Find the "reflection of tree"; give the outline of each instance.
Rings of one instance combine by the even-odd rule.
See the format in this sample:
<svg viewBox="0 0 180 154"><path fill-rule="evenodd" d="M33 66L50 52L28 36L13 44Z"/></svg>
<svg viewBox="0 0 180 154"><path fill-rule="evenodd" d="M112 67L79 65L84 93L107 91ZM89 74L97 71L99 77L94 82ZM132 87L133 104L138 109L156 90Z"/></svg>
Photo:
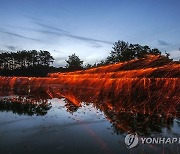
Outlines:
<svg viewBox="0 0 180 154"><path fill-rule="evenodd" d="M72 102L67 99L63 100L65 101L66 105L65 105L67 109L68 112L72 113L72 114L78 110L79 106L77 106Z"/></svg>
<svg viewBox="0 0 180 154"><path fill-rule="evenodd" d="M163 113L159 114L155 112L152 114L143 114L136 112L132 113L130 107L129 109L129 113L128 111L122 112L119 107L121 104L117 105L119 104L114 99L110 99L110 97L105 97L105 95L100 96L88 97L90 93L88 92L83 92L79 90L80 91L72 92L70 94L80 102L91 102L95 108L97 108L101 110L105 115L107 119L111 122L114 133L118 133L116 134L127 132L135 132L139 134L140 135L149 135L153 132L157 133L161 133L163 128L171 129L173 125L173 122L174 118L169 116L164 112L164 115ZM66 106L70 112L76 112L78 108L75 104L71 102L67 100L66 100ZM64 92L64 96L66 97L66 95Z"/></svg>
<svg viewBox="0 0 180 154"><path fill-rule="evenodd" d="M16 114L23 115L28 115L30 116L35 115L42 116L48 113L46 112L51 108L51 104L46 101L48 100L38 99L40 100L26 98L24 97L19 97L17 98L12 98L4 99L0 100L0 111L2 112L6 111L6 112L10 111Z"/></svg>
<svg viewBox="0 0 180 154"><path fill-rule="evenodd" d="M108 80L103 80L99 80L98 85L93 88L94 84L91 84L91 88L87 87L88 80L85 82L80 82L73 85L68 84L63 84L59 86L46 84L43 81L45 80L37 80L36 85L24 83L18 86L18 84L10 91L16 95L27 95L34 99L30 104L26 103L18 104L5 109L5 104L3 109L9 111L7 110L15 111L18 113L41 114L46 113L49 108L46 101L43 103L42 108L38 108L42 106L37 103L44 99L53 98L65 98L66 107L68 112L72 113L76 112L81 105L82 102L87 102L93 104L94 107L101 110L105 115L107 119L111 122L115 133L136 132L141 135L147 135L153 132L161 132L163 128L171 128L173 124L173 118L169 118L174 116L178 116L180 112L179 104L177 103L179 99L179 91L173 90L168 90L168 95L164 96L165 94L162 92L167 92L167 86L169 89L177 82L173 82L170 80L162 80L148 79L150 80L135 79L131 80L131 79L122 80L119 82L114 81L113 84ZM117 90L115 86L117 84L120 88ZM147 84L149 80L151 84ZM106 87L102 85L107 84ZM161 84L166 86L160 86ZM23 102L22 100L17 102ZM43 112L39 113L39 110ZM71 79L69 82L73 80Z"/></svg>
<svg viewBox="0 0 180 154"><path fill-rule="evenodd" d="M135 132L139 134L140 135L149 135L154 132L157 133L161 133L163 128L171 129L173 126L173 122L174 118L172 117L168 117L165 113L164 115L152 114L153 115L135 113L129 112L123 112L119 110L118 111L118 106L117 102L113 107L113 104L107 103L107 100L105 97L97 98L92 99L91 97L88 97L84 95L81 96L79 92L75 92L77 93L71 93L72 96L81 102L88 102L87 105L91 104L89 102L96 108L100 109L105 115L107 119L111 122L114 133L120 134L126 132ZM67 99L65 99L67 111L71 112L69 113L73 113L78 110L78 106L77 106L72 102ZM108 102L111 101L113 100L108 100ZM66 94L63 95L66 97Z"/></svg>
<svg viewBox="0 0 180 154"><path fill-rule="evenodd" d="M106 112L106 115L112 124L112 125L114 132L115 133L119 134L120 133L129 132L133 133L134 132L138 133L140 135L149 135L153 132L157 133L161 133L163 128L171 129L172 125L173 127L173 122L174 118L172 117L161 117L157 115L146 115L130 113L118 113Z"/></svg>

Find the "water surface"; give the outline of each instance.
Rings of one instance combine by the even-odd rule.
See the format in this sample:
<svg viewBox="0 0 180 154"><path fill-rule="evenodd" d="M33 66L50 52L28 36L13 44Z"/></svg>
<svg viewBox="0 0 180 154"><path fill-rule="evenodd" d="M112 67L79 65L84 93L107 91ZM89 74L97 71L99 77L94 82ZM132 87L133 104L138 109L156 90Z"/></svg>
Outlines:
<svg viewBox="0 0 180 154"><path fill-rule="evenodd" d="M132 113L115 112L103 106L91 103L84 102L80 102L80 105L76 105L71 101L66 98L37 99L27 96L22 96L19 100L19 96L12 95L7 97L1 97L0 114L0 148L2 154L11 153L19 154L22 153L74 153L116 153L114 154L123 153L179 153L180 147L178 144L168 145L144 145L139 142L138 146L132 149L127 149L125 144L124 139L128 132L137 132L140 137L151 137L155 136L164 137L180 137L180 119L172 117L165 117L157 115L143 115ZM26 103L17 102L20 100ZM30 106L27 102L31 102Z"/></svg>

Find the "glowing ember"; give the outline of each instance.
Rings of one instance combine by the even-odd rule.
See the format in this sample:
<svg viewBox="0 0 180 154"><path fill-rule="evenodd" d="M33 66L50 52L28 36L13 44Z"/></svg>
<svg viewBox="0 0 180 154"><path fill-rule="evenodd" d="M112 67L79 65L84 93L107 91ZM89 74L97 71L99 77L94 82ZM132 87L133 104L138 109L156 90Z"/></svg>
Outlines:
<svg viewBox="0 0 180 154"><path fill-rule="evenodd" d="M180 94L180 65L173 62L165 63L160 57L156 56L150 56L148 59L136 60L124 63L115 64L87 70L83 71L79 71L67 73L61 73L49 74L49 77L45 78L39 78L31 77L33 78L21 77L1 77L0 84L1 92L10 92L19 95L25 94L26 95L39 95L50 98L57 97L57 98L64 97L71 101L75 106L79 107L81 104L81 102L89 102L93 103L97 105L102 105L101 108L105 107L116 112L142 113L145 114L164 114L167 116L176 115L174 116L179 116ZM154 63L158 61L162 62L159 64L155 64L159 67L155 67ZM139 65L142 64L143 66Z"/></svg>

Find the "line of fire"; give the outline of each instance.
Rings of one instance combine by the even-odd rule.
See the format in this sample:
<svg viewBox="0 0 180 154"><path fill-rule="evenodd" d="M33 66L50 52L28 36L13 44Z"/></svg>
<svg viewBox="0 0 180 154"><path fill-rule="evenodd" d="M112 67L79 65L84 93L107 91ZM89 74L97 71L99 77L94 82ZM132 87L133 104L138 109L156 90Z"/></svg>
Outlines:
<svg viewBox="0 0 180 154"><path fill-rule="evenodd" d="M86 70L66 73L53 73L44 78L28 77L0 77L0 95L5 96L10 93L11 95L33 97L34 99L29 102L36 105L37 99L44 98L65 98L71 102L76 108L80 107L82 102L91 103L102 110L106 110L117 113L123 113L123 112L136 114L138 113L143 114L164 116L168 117L173 116L179 116L180 110L180 64L175 62L171 62L164 64L163 58L159 56L150 56L145 58L134 60L127 62L114 64ZM41 105L47 104L41 101ZM23 101L26 103L29 101Z"/></svg>

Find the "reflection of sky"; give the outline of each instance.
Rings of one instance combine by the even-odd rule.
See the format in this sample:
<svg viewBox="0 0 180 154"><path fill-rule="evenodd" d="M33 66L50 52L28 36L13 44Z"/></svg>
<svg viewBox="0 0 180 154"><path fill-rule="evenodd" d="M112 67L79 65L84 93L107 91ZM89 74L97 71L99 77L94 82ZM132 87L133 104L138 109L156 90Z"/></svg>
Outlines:
<svg viewBox="0 0 180 154"><path fill-rule="evenodd" d="M113 124L108 121L109 118L106 118L106 114L102 111L100 109L94 108L92 104L88 105L84 103L80 104L83 105L75 112L71 113L67 111L66 104L64 99L59 99L55 98L48 101L52 103L52 107L45 116L35 116L19 115L14 112L0 112L0 139L1 137L0 144L1 153L41 153L45 154L50 152L53 153L129 153L129 149L126 148L124 141L125 136L127 132L124 133L120 131L117 134L114 130ZM138 146L132 150L133 153L139 153L139 151L150 153L161 153L165 151L169 151L169 153L176 153L176 151L179 151L179 145L175 144L164 144L166 145L152 144L150 145L146 144L144 145L139 142ZM167 127L163 127L166 126L166 122L164 123L165 125L159 125L160 130L162 126L162 128L162 132L157 129L155 122L153 128L153 130L150 135L144 137L156 136L157 137L178 137L180 133L179 126L179 119L174 119L173 124L169 126L167 121ZM122 120L120 116L119 119L114 120L121 125L120 121ZM125 121L126 122L122 124L127 124L130 128L129 121ZM142 125L142 129L145 121L139 121ZM147 120L147 124L152 122ZM134 122L138 122L136 120L132 119ZM142 130L141 127L136 129ZM160 117L159 121L163 121ZM111 118L113 119L113 113ZM134 125L138 125L138 123Z"/></svg>
<svg viewBox="0 0 180 154"><path fill-rule="evenodd" d="M92 105L84 105L74 113L69 113L65 107L65 101L58 99L51 99L52 107L45 116L32 116L20 115L14 114L10 112L0 112L1 119L0 120L0 138L1 136L0 144L0 148L2 153L7 153L7 148L3 147L11 147L8 152L13 152L18 150L19 153L25 153L29 152L38 153L40 149L42 151L39 153L49 153L50 150L52 154L53 153L57 153L59 150L62 153L97 153L101 150L103 154L108 150L118 151L127 150L125 146L120 148L118 142L121 138L122 143L124 138L112 133L112 130L110 129L111 125L108 120L105 119L104 114L97 109L93 108Z"/></svg>
<svg viewBox="0 0 180 154"><path fill-rule="evenodd" d="M135 1L126 0L128 1L116 0L109 1L99 0L95 1L87 0L86 1L80 0L45 0L0 0L0 49L14 51L14 50L29 49L38 49L49 50L56 59L56 66L64 65L65 60L69 54L75 53L86 62L92 62L105 58L111 49L112 43L118 40L124 40L133 43L146 44L152 47L157 47L163 51L167 51L170 52L172 57L178 59L180 56L180 51L178 51L180 44L179 39L180 41L180 22L179 18L180 10L179 8L180 4L180 0L172 0L174 1L167 0L153 1L149 0L145 1L141 0Z"/></svg>

